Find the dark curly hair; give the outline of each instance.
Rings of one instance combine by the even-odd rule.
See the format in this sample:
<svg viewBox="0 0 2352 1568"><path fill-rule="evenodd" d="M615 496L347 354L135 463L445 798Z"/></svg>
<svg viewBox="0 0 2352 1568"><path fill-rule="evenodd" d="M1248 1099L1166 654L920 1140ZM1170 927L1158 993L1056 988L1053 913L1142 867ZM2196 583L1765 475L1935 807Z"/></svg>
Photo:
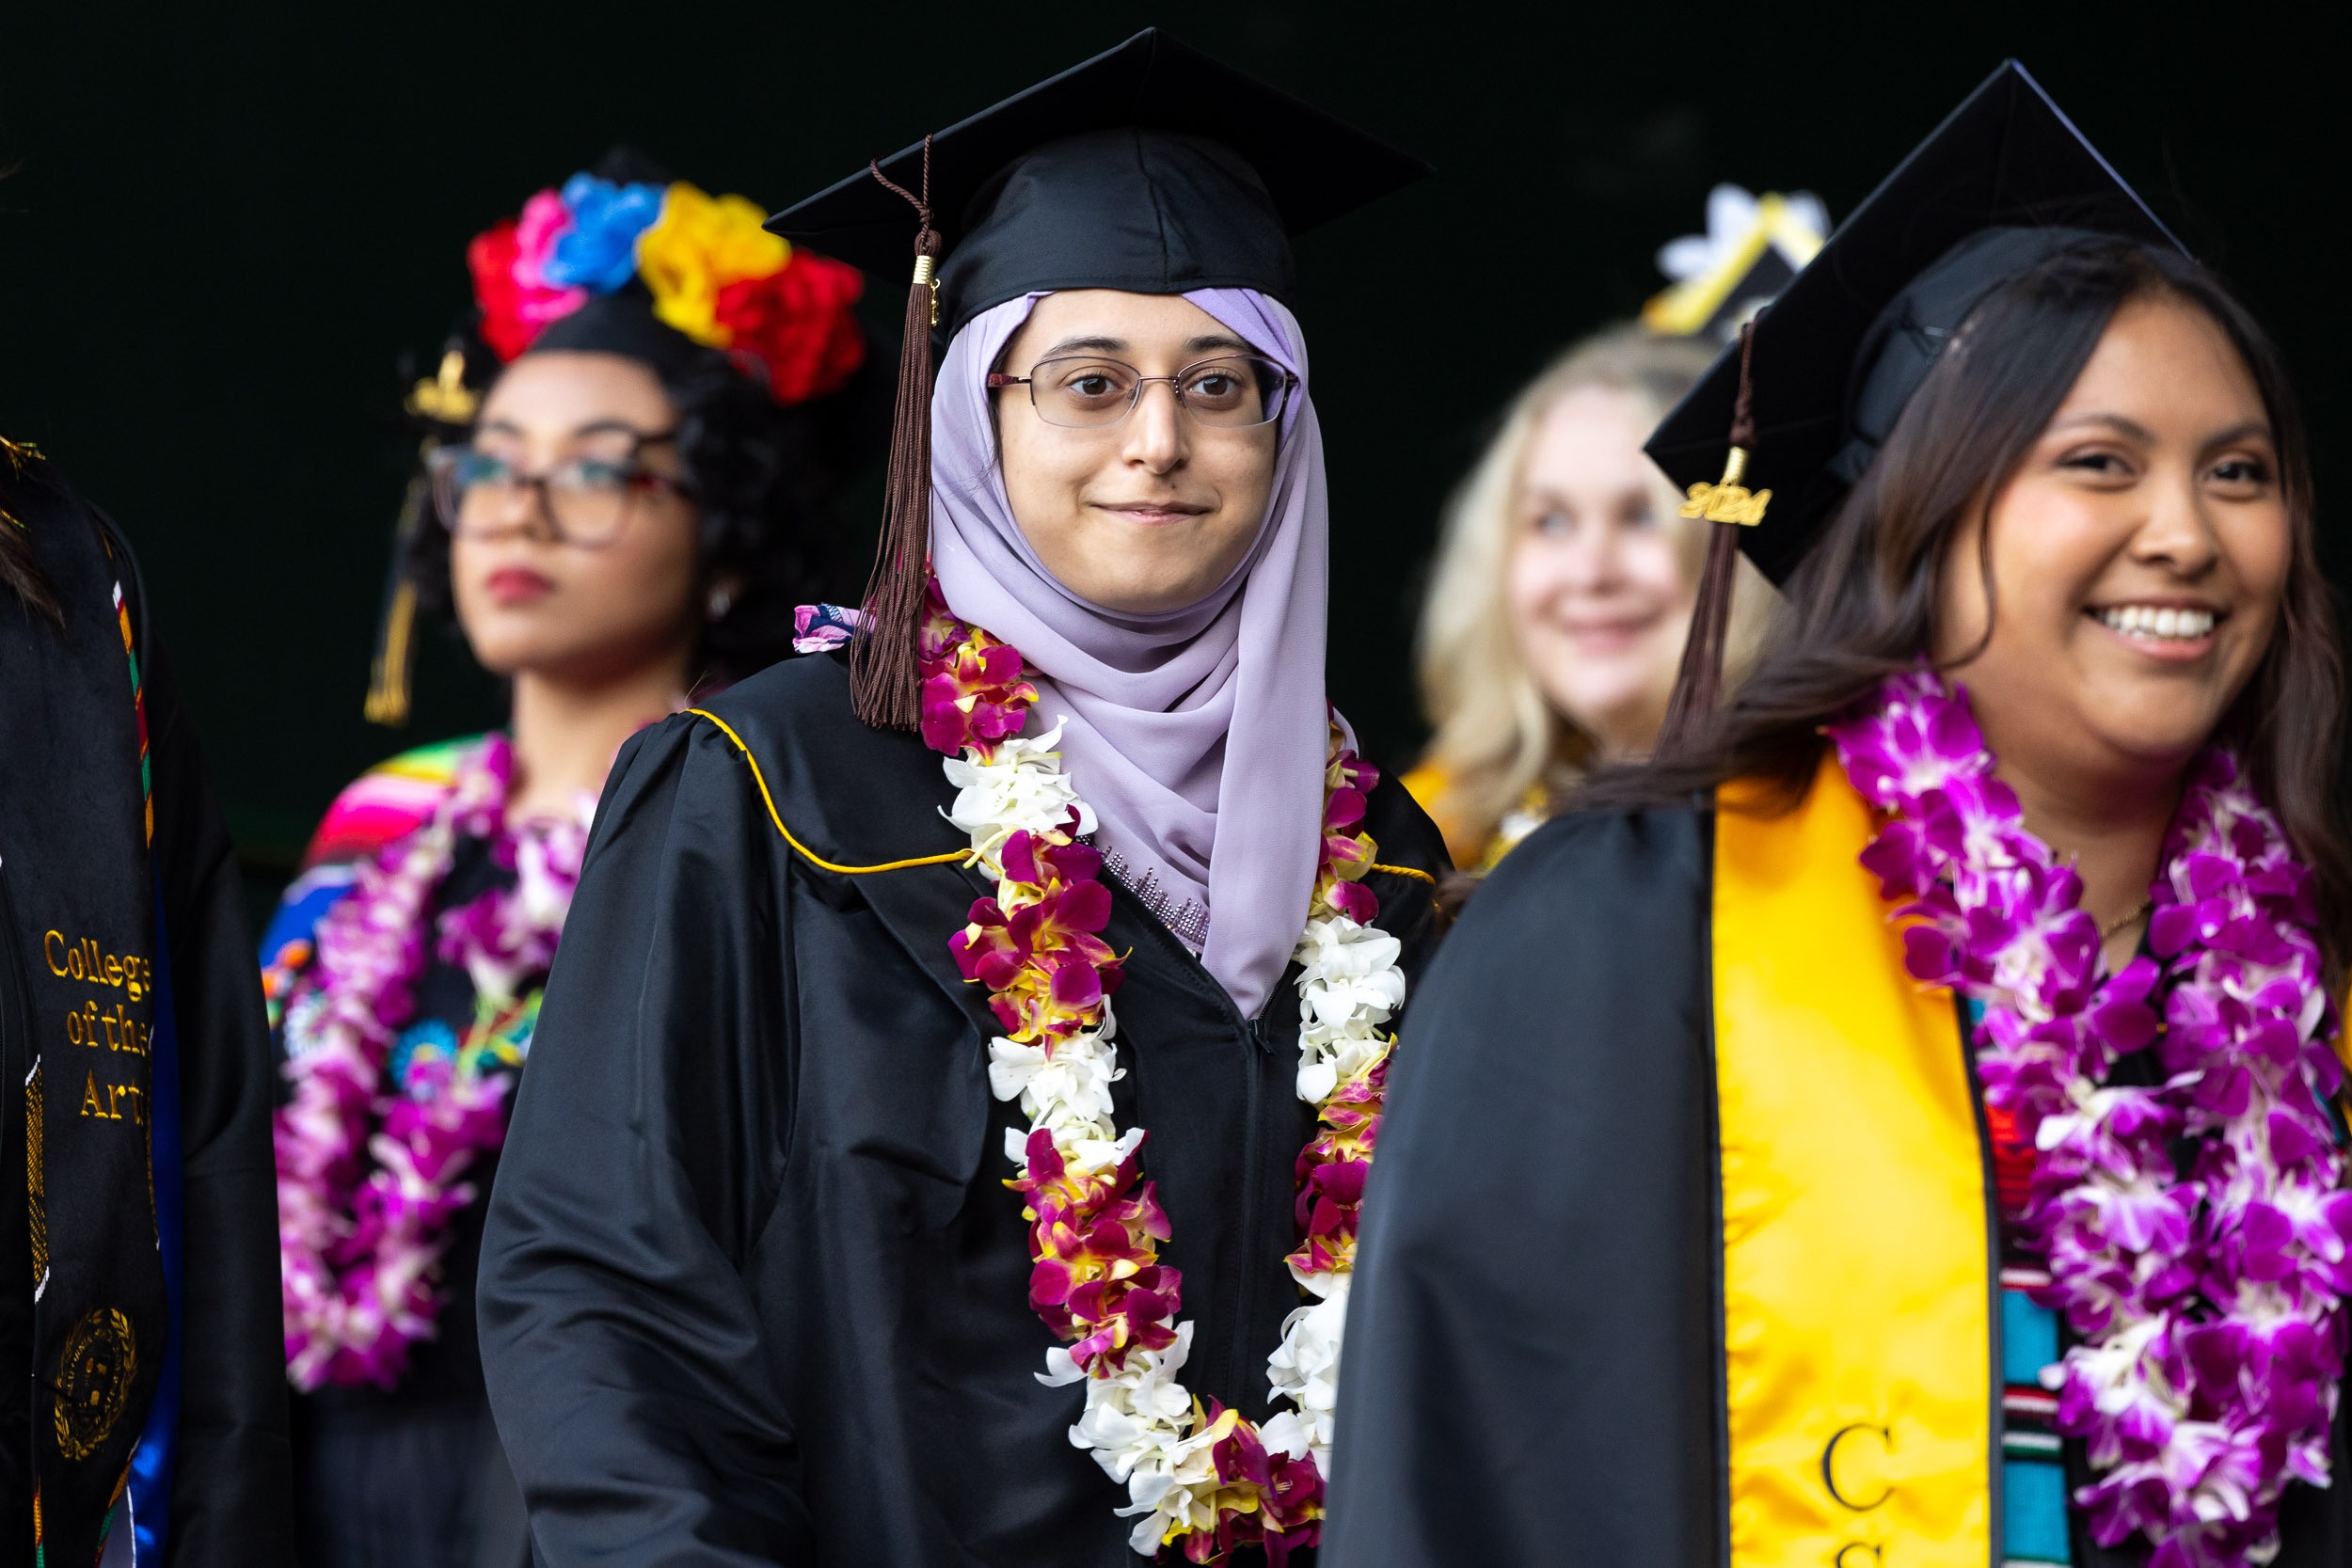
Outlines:
<svg viewBox="0 0 2352 1568"><path fill-rule="evenodd" d="M705 351L669 366L651 366L675 411L682 492L698 509L698 586L727 577L735 585L727 612L704 626L692 667L699 683L738 681L779 659L790 650L794 606L822 596L834 569L834 504L858 453L870 443L864 429L871 376L863 369L838 395L783 407L716 351ZM448 530L430 518L412 533L405 560L421 608L454 625Z"/></svg>

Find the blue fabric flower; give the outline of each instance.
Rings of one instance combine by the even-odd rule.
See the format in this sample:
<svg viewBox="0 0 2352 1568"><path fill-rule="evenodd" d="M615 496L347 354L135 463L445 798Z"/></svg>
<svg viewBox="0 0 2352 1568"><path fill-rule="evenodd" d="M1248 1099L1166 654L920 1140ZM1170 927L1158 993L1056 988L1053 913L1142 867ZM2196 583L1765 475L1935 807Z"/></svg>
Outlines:
<svg viewBox="0 0 2352 1568"><path fill-rule="evenodd" d="M562 188L562 199L572 215L572 229L558 238L541 272L545 281L552 287L581 286L596 293L609 293L624 286L636 272L636 238L660 217L666 187L651 183L618 185L585 173L575 174Z"/></svg>
<svg viewBox="0 0 2352 1568"><path fill-rule="evenodd" d="M411 1068L419 1054L453 1056L458 1044L457 1036L448 1023L437 1019L427 1019L413 1025L398 1037L389 1063L391 1081L402 1092L415 1096L416 1092L408 1081Z"/></svg>

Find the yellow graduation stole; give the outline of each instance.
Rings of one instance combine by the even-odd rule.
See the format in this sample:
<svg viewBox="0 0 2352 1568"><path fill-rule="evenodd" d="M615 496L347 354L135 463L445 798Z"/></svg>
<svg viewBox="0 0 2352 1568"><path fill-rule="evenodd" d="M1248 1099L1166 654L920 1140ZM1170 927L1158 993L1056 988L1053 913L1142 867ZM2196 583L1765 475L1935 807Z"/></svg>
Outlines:
<svg viewBox="0 0 2352 1568"><path fill-rule="evenodd" d="M1910 978L1889 906L1856 859L1874 832L1869 810L1828 752L1802 806L1783 816L1741 810L1736 787L1718 800L1713 904L1715 1039L1723 1209L1730 1560L1733 1567L1986 1568L1993 1553L1996 1379L1993 1326L1997 1278L1989 1214L1989 1173L1952 995Z"/></svg>

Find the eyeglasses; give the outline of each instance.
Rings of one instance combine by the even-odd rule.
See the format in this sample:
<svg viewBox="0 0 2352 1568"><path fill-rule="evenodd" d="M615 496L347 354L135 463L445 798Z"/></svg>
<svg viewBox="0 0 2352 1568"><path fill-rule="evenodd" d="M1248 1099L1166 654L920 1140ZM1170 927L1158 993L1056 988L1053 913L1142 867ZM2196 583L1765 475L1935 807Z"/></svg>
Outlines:
<svg viewBox="0 0 2352 1568"><path fill-rule="evenodd" d="M675 441L675 432L633 435L628 454L618 457L575 457L540 475L522 474L507 458L467 445L440 448L427 460L437 514L453 537L486 538L513 528L514 502L524 490L535 491L534 520L544 521L557 543L594 548L612 545L645 497L682 493L680 482L645 468L638 458L644 447Z"/></svg>
<svg viewBox="0 0 2352 1568"><path fill-rule="evenodd" d="M1252 428L1279 419L1298 378L1276 362L1256 356L1224 356L1198 361L1168 376L1146 376L1123 362L1093 356L1071 356L1040 361L1025 378L992 372L985 382L991 389L1026 385L1034 409L1045 422L1070 428L1099 428L1119 424L1136 408L1144 386L1156 381L1168 384L1179 405L1201 425L1222 428Z"/></svg>

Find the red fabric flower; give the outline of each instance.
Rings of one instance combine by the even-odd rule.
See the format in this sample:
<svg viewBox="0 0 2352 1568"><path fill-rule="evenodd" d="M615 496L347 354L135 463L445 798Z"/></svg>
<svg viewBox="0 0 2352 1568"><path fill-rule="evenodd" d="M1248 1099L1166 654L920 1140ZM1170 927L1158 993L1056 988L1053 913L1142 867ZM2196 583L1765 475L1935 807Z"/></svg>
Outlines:
<svg viewBox="0 0 2352 1568"><path fill-rule="evenodd" d="M715 298L714 323L731 335L730 353L754 358L764 368L771 393L779 403L791 404L838 389L865 360L866 341L850 310L863 290L862 274L844 263L796 247L782 270L763 277L742 279L722 286Z"/></svg>
<svg viewBox="0 0 2352 1568"><path fill-rule="evenodd" d="M522 288L515 281L514 267L517 253L516 222L507 218L477 236L468 245L467 260L472 277L475 295L483 313L482 335L501 362L511 360L526 349L537 334L538 325L526 321L521 310Z"/></svg>
<svg viewBox="0 0 2352 1568"><path fill-rule="evenodd" d="M505 218L469 242L466 257L482 315L481 335L501 362L510 361L526 350L549 322L578 309L588 296L581 288L553 288L524 280L525 276L536 277L535 267L522 265L522 236L518 220Z"/></svg>

